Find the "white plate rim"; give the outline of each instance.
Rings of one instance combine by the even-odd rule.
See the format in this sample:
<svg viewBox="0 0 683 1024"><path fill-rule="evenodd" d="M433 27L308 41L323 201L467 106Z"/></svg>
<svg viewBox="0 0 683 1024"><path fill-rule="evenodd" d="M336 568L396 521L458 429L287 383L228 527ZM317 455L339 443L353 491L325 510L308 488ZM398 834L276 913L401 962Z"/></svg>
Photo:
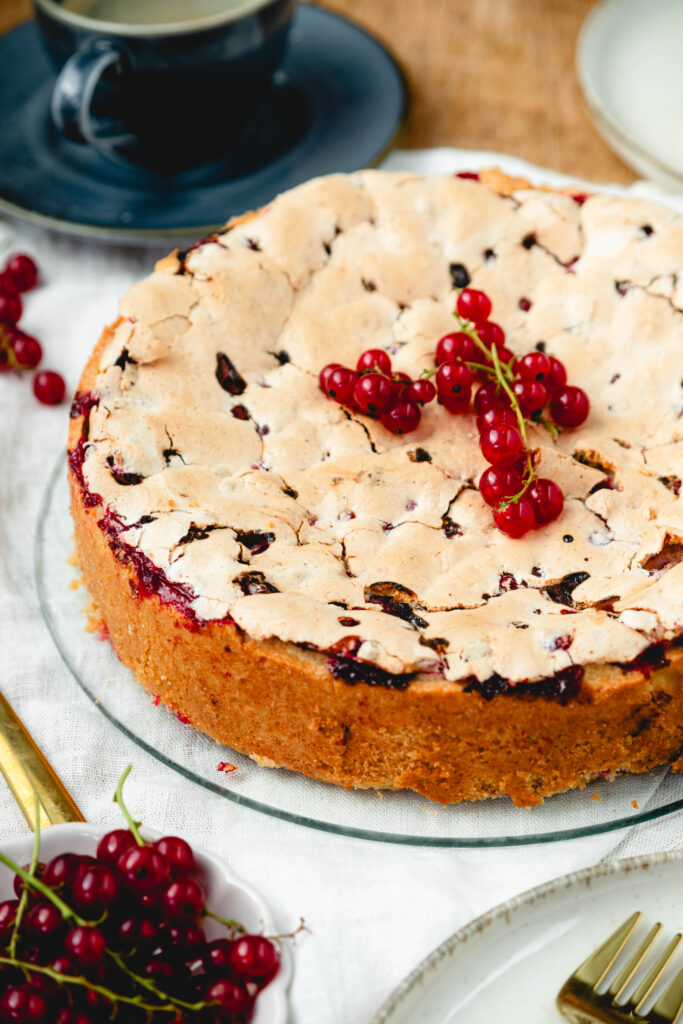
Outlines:
<svg viewBox="0 0 683 1024"><path fill-rule="evenodd" d="M683 169L667 162L662 156L648 148L626 130L620 122L607 112L599 91L595 86L588 68L589 58L589 49L593 44L594 35L598 30L600 24L619 8L621 0L599 0L583 21L577 39L575 55L575 66L578 79L588 110L598 129L611 147L614 148L614 143L610 138L610 134L625 152L619 154L630 163L633 158L628 156L629 150L635 154L635 158L654 168L683 186ZM642 166L635 169L642 174Z"/></svg>
<svg viewBox="0 0 683 1024"><path fill-rule="evenodd" d="M436 968L447 957L466 944L468 940L494 923L525 906L532 906L545 897L592 880L634 870L643 870L670 862L683 861L683 849L636 856L615 861L606 861L557 877L519 894L496 906L460 928L426 956L395 988L372 1018L368 1024L392 1024L393 1015L401 1009L401 1004L417 985L422 984L428 973Z"/></svg>
<svg viewBox="0 0 683 1024"><path fill-rule="evenodd" d="M192 846L199 867L209 875L219 875L222 880L240 889L254 903L265 930L271 934L275 934L275 926L270 909L260 893L249 883L236 874L225 860L202 847ZM280 970L267 988L273 1012L267 1018L263 1018L264 1024L285 1024L288 1018L288 992L293 978L293 958L285 943L279 943L279 950L281 962ZM47 834L60 846L62 838L78 836L86 840L100 839L113 828L122 827L111 823L97 825L86 822L69 822L42 827L41 842ZM32 833L0 838L0 850L16 862L21 862L23 857L30 856L34 837ZM139 830L144 838L154 841L166 834L145 826ZM257 1010L253 1024L260 1024L261 1016Z"/></svg>

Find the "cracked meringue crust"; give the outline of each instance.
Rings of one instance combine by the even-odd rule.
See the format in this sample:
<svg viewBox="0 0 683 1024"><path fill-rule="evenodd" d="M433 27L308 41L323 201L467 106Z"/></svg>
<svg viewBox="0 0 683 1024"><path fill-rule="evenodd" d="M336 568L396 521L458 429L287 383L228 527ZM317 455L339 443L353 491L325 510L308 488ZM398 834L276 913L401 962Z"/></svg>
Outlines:
<svg viewBox="0 0 683 1024"><path fill-rule="evenodd" d="M596 195L579 204L571 196L532 187L495 171L473 180L369 172L310 181L185 252L170 256L122 299L120 320L105 331L83 374L72 414L70 445L72 508L81 563L118 655L146 687L209 735L259 760L350 787L409 788L445 803L506 794L522 806L615 771L642 771L680 758L683 747L683 517L683 218L654 204ZM366 347L386 348L396 369L415 375L431 364L437 339L453 328L454 285L465 271L474 286L486 289L515 354L539 344L566 364L571 382L587 389L592 409L586 424L553 440L539 428L530 430L540 475L555 478L566 495L561 519L516 541L497 531L475 485L483 469L474 416L455 418L436 405L426 407L419 430L401 438L323 398L317 372L332 359L352 366Z"/></svg>

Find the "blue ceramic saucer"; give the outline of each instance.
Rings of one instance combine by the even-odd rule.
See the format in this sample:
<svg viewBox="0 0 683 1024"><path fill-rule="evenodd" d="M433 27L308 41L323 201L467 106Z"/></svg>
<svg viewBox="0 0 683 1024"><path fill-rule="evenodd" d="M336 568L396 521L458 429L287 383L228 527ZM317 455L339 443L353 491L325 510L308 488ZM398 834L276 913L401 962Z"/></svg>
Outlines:
<svg viewBox="0 0 683 1024"><path fill-rule="evenodd" d="M272 102L258 115L239 148L225 161L185 172L166 175L111 161L89 147L64 139L48 118L53 76L34 23L29 22L0 37L0 209L56 230L120 242L179 241L204 235L235 215L267 203L278 193L312 177L331 172L349 172L378 163L394 143L406 115L408 92L404 76L394 59L377 40L343 17L304 3L295 12L286 60L278 73ZM216 97L216 130L220 132L220 104Z"/></svg>

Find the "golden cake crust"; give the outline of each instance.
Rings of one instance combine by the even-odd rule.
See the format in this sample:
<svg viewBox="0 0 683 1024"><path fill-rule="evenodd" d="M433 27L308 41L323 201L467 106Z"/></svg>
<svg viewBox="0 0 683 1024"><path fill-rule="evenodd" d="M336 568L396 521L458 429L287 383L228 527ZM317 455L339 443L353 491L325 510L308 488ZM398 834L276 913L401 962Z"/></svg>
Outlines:
<svg viewBox="0 0 683 1024"><path fill-rule="evenodd" d="M70 480L77 545L86 580L105 621L118 656L150 690L204 732L264 763L286 767L346 787L409 788L444 803L507 794L519 805L535 804L547 795L584 784L595 776L618 771L644 771L658 764L677 761L683 748L683 648L667 648L667 665L642 670L589 659L593 648L600 657L600 637L624 652L619 660L630 663L652 642L641 629L661 607L662 595L654 594L652 611L623 608L636 619L620 621L597 608L573 638L584 672L581 688L568 702L526 692L506 693L488 700L468 687L467 666L450 673L421 672L407 644L412 640L403 622L390 621L385 648L374 660L385 672L409 672L401 688L346 682L329 672L327 651L340 639L337 635L319 651L299 647L305 636L289 636L284 629L260 636L256 625L267 594L249 598L250 616L190 616L153 594L141 596L135 570L112 544L100 521L110 506L87 504L78 474L72 471ZM104 333L85 370L78 390L83 395L101 386L103 370L126 337L128 351L143 364L165 359L168 344L158 326L177 318L177 298L169 297L169 309L158 309L164 295L152 297L157 306L147 320L153 327L133 338L129 327L137 312L129 299L124 317ZM514 678L543 678L567 665L549 643L549 656L539 655L537 671L528 671L522 653ZM499 594L523 616L535 614L538 596L533 589ZM604 474L593 466L572 466L584 497ZM489 184L503 194L520 191L524 183L491 176ZM69 449L77 450L85 417L74 411ZM175 277L184 264L172 255L157 270ZM99 494L102 475L85 463L88 487ZM678 537L672 531L652 550L641 557L654 557ZM383 613L352 610L365 624ZM551 451L542 456L562 471L562 458ZM474 608L469 628L475 636L482 625ZM600 557L600 542L583 557ZM437 506L442 500L438 479L434 484ZM668 511L671 492L661 497Z"/></svg>

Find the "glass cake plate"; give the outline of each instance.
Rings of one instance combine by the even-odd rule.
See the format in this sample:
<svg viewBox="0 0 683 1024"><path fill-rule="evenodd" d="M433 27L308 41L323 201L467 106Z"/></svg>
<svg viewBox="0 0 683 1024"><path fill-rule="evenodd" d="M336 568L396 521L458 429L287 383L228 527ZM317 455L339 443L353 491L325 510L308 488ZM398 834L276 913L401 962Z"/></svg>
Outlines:
<svg viewBox="0 0 683 1024"><path fill-rule="evenodd" d="M554 796L537 808L517 808L506 798L445 807L410 792L346 791L326 783L312 781L292 771L257 766L251 759L221 745L183 723L150 696L117 659L109 642L103 642L86 614L90 600L74 561L73 527L68 509L66 461L63 456L54 467L41 505L35 541L36 582L44 618L61 655L80 687L110 721L142 748L190 780L228 800L292 822L333 833L384 842L437 847L485 847L542 843L605 833L683 809L683 777L662 769L647 774L593 782L586 789ZM222 762L237 766L238 770L227 774L218 767Z"/></svg>

